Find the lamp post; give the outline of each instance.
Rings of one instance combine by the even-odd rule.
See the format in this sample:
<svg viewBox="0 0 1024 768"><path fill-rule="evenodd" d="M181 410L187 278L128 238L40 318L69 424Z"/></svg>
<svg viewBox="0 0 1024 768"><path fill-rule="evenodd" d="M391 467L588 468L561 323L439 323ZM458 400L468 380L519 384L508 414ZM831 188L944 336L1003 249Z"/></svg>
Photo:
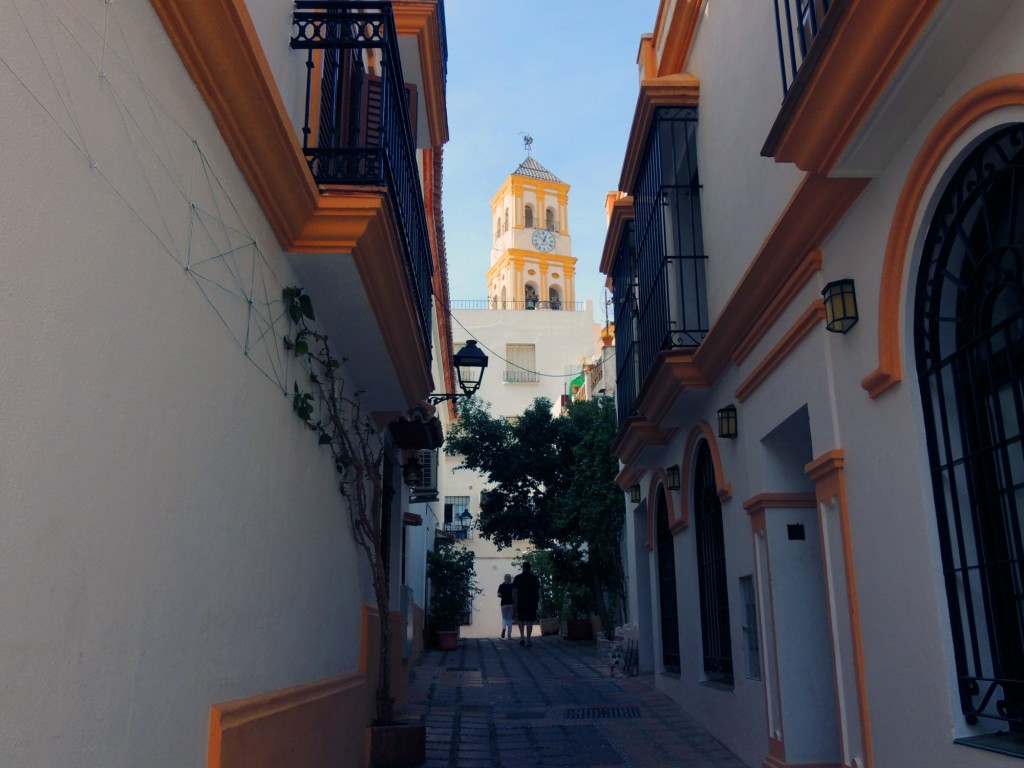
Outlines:
<svg viewBox="0 0 1024 768"><path fill-rule="evenodd" d="M467 341L465 345L454 357L454 364L461 393L438 393L432 394L427 397L428 402L435 405L446 400L453 400L460 397L470 397L477 392L481 384L483 372L488 363L488 357L477 345L477 341L472 339Z"/></svg>

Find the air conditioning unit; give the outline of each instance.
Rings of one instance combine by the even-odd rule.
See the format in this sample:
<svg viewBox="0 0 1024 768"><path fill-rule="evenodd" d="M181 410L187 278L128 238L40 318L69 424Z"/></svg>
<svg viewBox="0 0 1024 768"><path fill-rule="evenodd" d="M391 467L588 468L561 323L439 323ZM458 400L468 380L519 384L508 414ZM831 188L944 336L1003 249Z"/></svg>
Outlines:
<svg viewBox="0 0 1024 768"><path fill-rule="evenodd" d="M420 483L412 489L410 501L416 503L438 501L437 479L438 475L438 453L436 449L418 450L418 458L422 472Z"/></svg>

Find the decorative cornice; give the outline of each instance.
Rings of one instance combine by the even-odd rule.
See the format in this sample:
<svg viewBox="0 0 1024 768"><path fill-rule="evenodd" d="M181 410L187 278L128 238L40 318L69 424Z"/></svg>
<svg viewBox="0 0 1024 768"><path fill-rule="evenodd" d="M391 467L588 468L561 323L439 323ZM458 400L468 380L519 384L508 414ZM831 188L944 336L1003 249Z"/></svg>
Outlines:
<svg viewBox="0 0 1024 768"><path fill-rule="evenodd" d="M614 268L616 256L621 239L627 223L635 219L635 212L632 196L625 196L617 199L610 205L608 227L599 268L602 274L608 275L610 280Z"/></svg>
<svg viewBox="0 0 1024 768"><path fill-rule="evenodd" d="M685 73L679 73L642 81L626 150L624 164L619 183L619 189L628 193L632 193L646 146L648 132L656 109L663 106L673 107L696 106L698 102L700 82L696 77Z"/></svg>
<svg viewBox="0 0 1024 768"><path fill-rule="evenodd" d="M815 508L817 503L815 493L780 493L766 492L758 494L743 502L743 506L749 515L753 515L768 509L788 509Z"/></svg>
<svg viewBox="0 0 1024 768"><path fill-rule="evenodd" d="M703 0L678 0L674 4L660 3L653 38L655 46L664 38L664 44L657 67L658 74L662 76L677 73L683 70L689 55L700 17ZM670 8L671 16L666 16Z"/></svg>
<svg viewBox="0 0 1024 768"><path fill-rule="evenodd" d="M446 143L449 139L447 118L445 64L442 59L440 23L437 0L392 0L396 31L399 36L416 36L423 82L423 94L430 133L430 144L435 147Z"/></svg>
<svg viewBox="0 0 1024 768"><path fill-rule="evenodd" d="M675 433L676 429L663 429L656 424L638 416L627 418L626 424L620 430L612 447L611 452L625 464L630 465L636 462L643 450L648 447L667 445Z"/></svg>
<svg viewBox="0 0 1024 768"><path fill-rule="evenodd" d="M822 252L816 248L807 253L804 258L778 288L769 305L761 312L733 350L732 359L737 365L743 362L752 350L774 324L778 318L815 274L820 271L823 263Z"/></svg>
<svg viewBox="0 0 1024 768"><path fill-rule="evenodd" d="M749 396L786 358L806 336L816 328L823 328L822 323L825 317L824 301L817 299L810 304L793 325L782 337L735 391L734 394L739 402L744 402Z"/></svg>

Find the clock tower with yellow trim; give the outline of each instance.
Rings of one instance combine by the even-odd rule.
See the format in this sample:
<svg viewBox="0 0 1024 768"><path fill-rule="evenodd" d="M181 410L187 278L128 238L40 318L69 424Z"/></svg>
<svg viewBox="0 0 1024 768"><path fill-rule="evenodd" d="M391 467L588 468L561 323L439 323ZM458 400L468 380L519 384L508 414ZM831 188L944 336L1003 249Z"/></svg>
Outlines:
<svg viewBox="0 0 1024 768"><path fill-rule="evenodd" d="M574 279L576 260L571 254L571 239L568 233L568 185L529 156L509 175L491 202L493 241L491 264L486 276L490 307L498 309L539 309L558 310L572 306L575 301Z"/></svg>

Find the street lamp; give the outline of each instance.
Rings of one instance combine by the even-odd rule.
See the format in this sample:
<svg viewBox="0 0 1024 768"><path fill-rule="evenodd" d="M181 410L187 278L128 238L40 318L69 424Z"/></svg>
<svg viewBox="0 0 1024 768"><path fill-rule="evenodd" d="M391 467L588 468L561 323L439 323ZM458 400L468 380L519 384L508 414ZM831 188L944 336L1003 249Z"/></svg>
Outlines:
<svg viewBox="0 0 1024 768"><path fill-rule="evenodd" d="M470 338L454 357L454 364L461 393L440 393L432 394L427 397L428 402L435 405L446 400L453 400L460 397L470 397L478 391L482 380L483 371L487 367L488 357L477 345L477 341Z"/></svg>

